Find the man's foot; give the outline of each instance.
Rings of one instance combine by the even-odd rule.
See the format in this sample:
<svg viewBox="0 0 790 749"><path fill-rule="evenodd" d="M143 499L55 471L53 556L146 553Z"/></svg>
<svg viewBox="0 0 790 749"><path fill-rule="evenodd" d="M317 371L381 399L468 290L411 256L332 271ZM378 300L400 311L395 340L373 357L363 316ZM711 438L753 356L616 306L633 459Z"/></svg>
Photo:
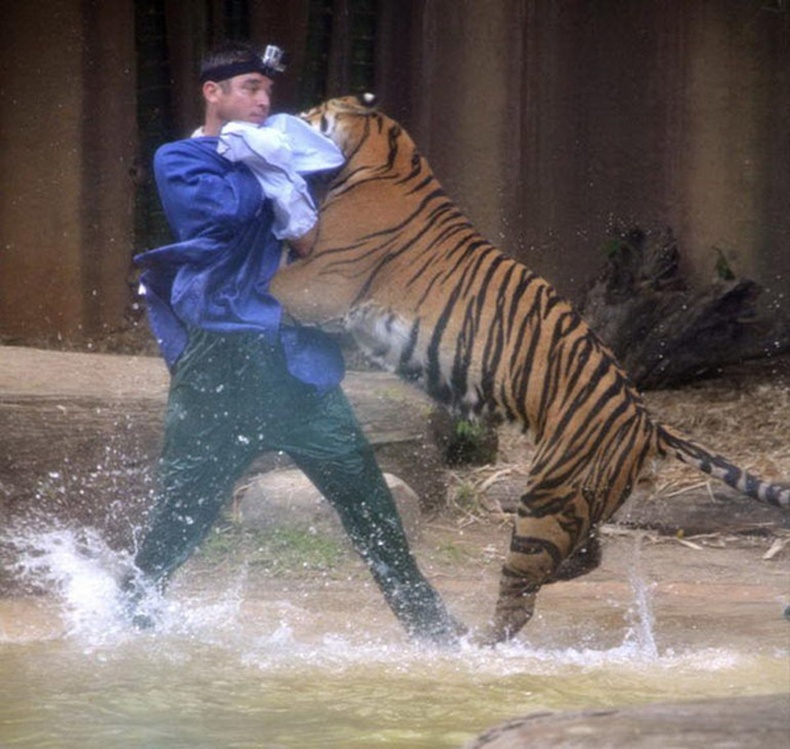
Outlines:
<svg viewBox="0 0 790 749"><path fill-rule="evenodd" d="M467 628L453 617L448 614L441 617L441 620L430 624L420 624L410 627L410 633L413 638L423 644L444 649L457 648L460 644L460 638L467 634Z"/></svg>
<svg viewBox="0 0 790 749"><path fill-rule="evenodd" d="M459 647L461 638L467 633L467 628L449 613L437 593L427 585L409 588L407 596L402 596L398 606L395 610L398 617L413 639L425 645L446 649Z"/></svg>
<svg viewBox="0 0 790 749"><path fill-rule="evenodd" d="M154 629L156 627L156 623L154 619L150 614L141 613L137 613L132 616L131 621L132 626L136 629L142 631Z"/></svg>
<svg viewBox="0 0 790 749"><path fill-rule="evenodd" d="M131 571L119 582L119 599L121 612L125 619L135 628L139 630L149 630L155 628L157 624L155 614L151 606L151 596L154 583L145 580L139 571Z"/></svg>

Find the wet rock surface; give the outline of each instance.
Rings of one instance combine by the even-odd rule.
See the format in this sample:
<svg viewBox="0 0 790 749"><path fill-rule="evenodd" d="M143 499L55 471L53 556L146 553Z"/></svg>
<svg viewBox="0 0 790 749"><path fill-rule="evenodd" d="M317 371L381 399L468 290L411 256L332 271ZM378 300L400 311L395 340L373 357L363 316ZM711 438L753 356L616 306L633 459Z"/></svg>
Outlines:
<svg viewBox="0 0 790 749"><path fill-rule="evenodd" d="M742 698L655 704L635 708L595 710L561 713L537 713L512 720L493 728L466 745L464 749L543 749L595 747L599 749L668 749L672 747L687 749L769 749L787 746L790 735L790 695L781 694Z"/></svg>
<svg viewBox="0 0 790 749"><path fill-rule="evenodd" d="M161 359L152 357L75 353L0 346L0 525L7 527L18 522L42 519L97 528L117 548L130 548L133 529L140 526L152 501L154 467L161 448L163 415L166 405L169 376ZM409 475L408 484L417 494L422 508L443 503L446 492L436 431L429 418L433 405L425 395L391 375L379 372L361 373L350 372L343 386L384 470L399 476ZM286 455L268 453L255 460L248 477L293 467ZM0 593L11 584L0 572Z"/></svg>

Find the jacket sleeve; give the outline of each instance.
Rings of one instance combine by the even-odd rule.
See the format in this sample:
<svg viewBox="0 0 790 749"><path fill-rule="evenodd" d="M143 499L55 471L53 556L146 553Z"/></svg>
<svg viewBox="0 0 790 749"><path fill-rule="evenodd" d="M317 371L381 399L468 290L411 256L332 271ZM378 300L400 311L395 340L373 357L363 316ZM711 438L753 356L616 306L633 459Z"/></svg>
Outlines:
<svg viewBox="0 0 790 749"><path fill-rule="evenodd" d="M231 164L215 153L215 142L210 139L194 139L171 143L161 147L155 154L154 171L158 190L167 219L178 241L182 241L202 237L218 241L228 241L248 222L260 212L264 197L259 184L248 168L241 164Z"/></svg>

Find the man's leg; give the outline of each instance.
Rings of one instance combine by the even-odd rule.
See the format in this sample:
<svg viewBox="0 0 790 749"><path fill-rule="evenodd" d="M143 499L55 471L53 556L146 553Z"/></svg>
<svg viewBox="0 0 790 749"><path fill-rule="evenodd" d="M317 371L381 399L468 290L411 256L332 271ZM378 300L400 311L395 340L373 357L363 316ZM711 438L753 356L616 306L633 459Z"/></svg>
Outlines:
<svg viewBox="0 0 790 749"><path fill-rule="evenodd" d="M227 414L199 417L204 405L194 394L173 393L170 400L165 435L165 443L159 466L157 501L148 518L147 531L135 555L135 565L150 579L163 582L184 562L207 535L249 461L249 452L236 442L237 428Z"/></svg>
<svg viewBox="0 0 790 749"><path fill-rule="evenodd" d="M245 389L244 368L233 364L239 357L235 343L216 335L197 333L191 343L172 379L165 423L164 445L158 468L156 502L147 520L145 533L137 550L134 561L137 569L123 584L131 614L144 597L146 588L154 584L161 590L174 571L186 561L210 530L236 483L254 455L255 441L244 434L255 404L253 395Z"/></svg>
<svg viewBox="0 0 790 749"><path fill-rule="evenodd" d="M252 457L264 449L280 449L288 452L336 509L345 528L397 617L412 635L438 642L456 642L457 627L432 587L422 575L410 551L395 503L348 403L339 387L323 397L288 375L281 349L266 345L260 337L245 335L221 336L198 333L179 364L171 390L160 476L160 494L134 561L145 577L161 586L205 536ZM127 591L132 607L142 593L134 578L127 581Z"/></svg>
<svg viewBox="0 0 790 749"><path fill-rule="evenodd" d="M309 395L305 419L294 425L278 447L285 450L335 508L347 533L378 584L388 604L411 636L441 644L457 643L459 627L446 610L438 594L422 574L411 552L394 500L377 464L371 447L361 430L340 387L321 397Z"/></svg>

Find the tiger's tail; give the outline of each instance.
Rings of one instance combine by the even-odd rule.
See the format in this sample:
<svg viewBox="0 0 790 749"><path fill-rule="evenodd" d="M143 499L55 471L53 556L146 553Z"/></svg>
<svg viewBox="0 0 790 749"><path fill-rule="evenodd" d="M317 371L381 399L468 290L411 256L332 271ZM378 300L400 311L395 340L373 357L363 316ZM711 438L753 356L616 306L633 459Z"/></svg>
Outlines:
<svg viewBox="0 0 790 749"><path fill-rule="evenodd" d="M742 493L758 501L785 509L790 509L790 487L769 483L736 466L723 457L712 453L701 445L687 438L681 433L666 425L658 424L656 428L657 445L661 454L670 455L720 480Z"/></svg>

